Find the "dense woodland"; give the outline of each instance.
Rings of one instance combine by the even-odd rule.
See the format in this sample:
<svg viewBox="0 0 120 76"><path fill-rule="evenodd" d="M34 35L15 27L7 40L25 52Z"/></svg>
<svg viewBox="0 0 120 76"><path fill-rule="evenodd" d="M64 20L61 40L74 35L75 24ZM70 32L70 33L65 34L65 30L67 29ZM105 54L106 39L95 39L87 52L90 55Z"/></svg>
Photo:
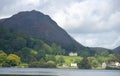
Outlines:
<svg viewBox="0 0 120 76"><path fill-rule="evenodd" d="M92 55L89 55L88 49L82 51L84 52L76 57L77 58L73 57L73 58L68 56L68 54L65 49L61 48L61 46L56 44L57 43L51 43L53 44L49 45L39 38L36 38L29 35L28 34L24 34L18 31L15 31L9 28L3 27L1 28L0 29L0 66L3 67L16 67L14 66L21 67L33 67L52 68L64 68L61 66L65 63L69 66L66 68L69 68L71 61L72 63L76 63L78 64L78 68L85 69L99 69L99 66L104 62L109 63L111 61L116 61L120 62L120 55L116 55L112 53L113 52L107 50L101 51L94 51Z"/></svg>

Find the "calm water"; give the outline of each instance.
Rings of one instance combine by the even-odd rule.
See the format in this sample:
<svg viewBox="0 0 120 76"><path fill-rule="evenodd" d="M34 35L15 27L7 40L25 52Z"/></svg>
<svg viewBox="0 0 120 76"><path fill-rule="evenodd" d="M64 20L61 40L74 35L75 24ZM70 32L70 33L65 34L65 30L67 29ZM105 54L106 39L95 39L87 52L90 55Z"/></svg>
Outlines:
<svg viewBox="0 0 120 76"><path fill-rule="evenodd" d="M50 69L36 68L0 68L0 76L33 76L37 75L38 76L120 76L120 70L87 70L73 69Z"/></svg>

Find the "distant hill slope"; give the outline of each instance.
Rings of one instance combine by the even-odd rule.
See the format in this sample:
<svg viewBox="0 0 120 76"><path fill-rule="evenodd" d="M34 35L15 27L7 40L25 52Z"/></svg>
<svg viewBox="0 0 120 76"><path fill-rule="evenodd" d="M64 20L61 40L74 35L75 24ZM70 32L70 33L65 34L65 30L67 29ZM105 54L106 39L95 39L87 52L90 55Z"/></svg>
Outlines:
<svg viewBox="0 0 120 76"><path fill-rule="evenodd" d="M100 53L104 53L102 52L107 53L108 51L109 54L113 53L111 49L104 48L100 47L89 47L90 49L91 50L95 52L95 54L99 54L100 56Z"/></svg>
<svg viewBox="0 0 120 76"><path fill-rule="evenodd" d="M34 11L27 11L21 12L12 16L12 17L0 20L0 25L1 25L12 28L12 29L28 34L34 37L40 38L46 42L47 43L51 45L53 43L57 43L55 44L61 45L61 47L67 50L67 52L73 51L74 52L79 51L83 52L84 49L88 49L87 48L75 41L72 37L68 35L66 31L65 31L60 27L58 26L56 22L51 19L48 15L44 15L44 14L38 11L32 10Z"/></svg>
<svg viewBox="0 0 120 76"><path fill-rule="evenodd" d="M113 50L114 53L119 54L120 54L120 46L119 46L114 49Z"/></svg>
<svg viewBox="0 0 120 76"><path fill-rule="evenodd" d="M90 47L91 50L98 51L102 51L109 50L111 49L108 49L100 47Z"/></svg>

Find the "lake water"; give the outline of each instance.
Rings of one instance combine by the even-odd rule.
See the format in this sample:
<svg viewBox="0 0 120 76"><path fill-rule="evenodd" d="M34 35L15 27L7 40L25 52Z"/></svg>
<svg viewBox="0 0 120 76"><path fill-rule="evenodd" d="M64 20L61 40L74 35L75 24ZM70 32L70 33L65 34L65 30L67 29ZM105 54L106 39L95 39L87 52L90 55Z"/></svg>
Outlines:
<svg viewBox="0 0 120 76"><path fill-rule="evenodd" d="M120 70L87 70L73 69L53 69L39 68L0 68L0 76L33 76L37 75L38 76L120 76Z"/></svg>

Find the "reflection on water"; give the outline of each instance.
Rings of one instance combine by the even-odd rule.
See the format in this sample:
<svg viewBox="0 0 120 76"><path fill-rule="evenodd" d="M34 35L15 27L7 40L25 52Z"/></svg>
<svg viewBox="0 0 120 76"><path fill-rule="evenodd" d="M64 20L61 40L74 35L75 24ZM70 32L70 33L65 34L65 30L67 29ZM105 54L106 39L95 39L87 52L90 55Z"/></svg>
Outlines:
<svg viewBox="0 0 120 76"><path fill-rule="evenodd" d="M1 76L55 76L53 75L0 75Z"/></svg>

